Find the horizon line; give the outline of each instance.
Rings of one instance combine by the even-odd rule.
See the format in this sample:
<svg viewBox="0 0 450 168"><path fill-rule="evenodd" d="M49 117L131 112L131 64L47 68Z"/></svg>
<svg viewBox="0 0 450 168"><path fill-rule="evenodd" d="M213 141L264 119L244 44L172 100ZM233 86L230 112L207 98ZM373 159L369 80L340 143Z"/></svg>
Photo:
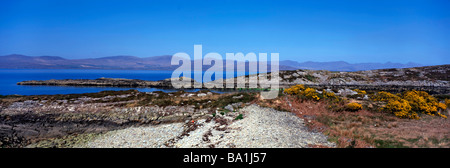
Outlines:
<svg viewBox="0 0 450 168"><path fill-rule="evenodd" d="M37 57L57 57L62 58L68 60L73 60L92 59L98 59L112 57L134 57L143 59L146 58L158 57L169 56L174 56L169 54L164 55L160 55L144 57L137 56L131 55L123 55L103 56L98 57L82 58L69 58L60 56L50 55L30 56L32 55L17 54L15 53L13 54L0 55L0 57L7 56L13 56L17 55L18 56ZM344 62L350 64L359 64L372 63L385 64L389 63L406 64L417 64L420 66L442 65L450 64L449 63L439 64L423 64L415 62L410 61L406 63L394 62L390 61L382 62L363 62L353 63L346 61L342 60L328 61L300 61L287 59L285 60L280 60L280 62L283 61L294 61L298 63L305 63L309 62L318 63L323 63L340 62ZM222 59L225 60L227 59Z"/></svg>

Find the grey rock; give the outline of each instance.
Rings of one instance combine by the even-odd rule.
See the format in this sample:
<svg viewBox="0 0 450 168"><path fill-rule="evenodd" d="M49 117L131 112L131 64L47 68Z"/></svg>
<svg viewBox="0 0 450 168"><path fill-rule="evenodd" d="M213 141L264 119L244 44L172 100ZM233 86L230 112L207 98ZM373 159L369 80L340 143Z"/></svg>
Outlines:
<svg viewBox="0 0 450 168"><path fill-rule="evenodd" d="M203 97L208 95L204 93L200 93L196 95L199 97Z"/></svg>
<svg viewBox="0 0 450 168"><path fill-rule="evenodd" d="M347 88L343 89L338 90L337 96L338 95L343 96L354 95L359 94L355 91L351 90Z"/></svg>
<svg viewBox="0 0 450 168"><path fill-rule="evenodd" d="M243 97L243 95L238 95L240 96L234 96L231 98L235 99L238 99Z"/></svg>
<svg viewBox="0 0 450 168"><path fill-rule="evenodd" d="M235 110L234 109L232 105L230 104L226 106L225 105L224 109L231 111Z"/></svg>

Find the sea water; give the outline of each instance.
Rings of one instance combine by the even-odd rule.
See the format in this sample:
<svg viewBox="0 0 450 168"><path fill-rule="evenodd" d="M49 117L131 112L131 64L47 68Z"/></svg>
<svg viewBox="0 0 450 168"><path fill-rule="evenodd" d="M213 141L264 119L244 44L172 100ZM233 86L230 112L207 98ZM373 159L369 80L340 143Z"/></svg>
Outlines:
<svg viewBox="0 0 450 168"><path fill-rule="evenodd" d="M95 87L75 86L41 86L21 85L17 85L17 82L32 80L68 79L95 79L103 77L108 78L114 78L137 79L155 81L166 79L171 77L173 71L162 71L140 70L102 70L80 69L0 69L0 95L10 95L14 94L23 95L44 95L63 94L86 93L91 93L109 90L124 90L135 89L144 92L160 91L169 92L177 91L172 89L148 88L114 87L101 87L93 86ZM234 72L235 76L248 75L248 72ZM188 91L197 91L200 89L189 89ZM209 79L202 82L209 82ZM215 80L213 75L212 81ZM226 77L225 73L222 77ZM201 73L199 72L191 72L194 73ZM203 74L206 72L200 72Z"/></svg>

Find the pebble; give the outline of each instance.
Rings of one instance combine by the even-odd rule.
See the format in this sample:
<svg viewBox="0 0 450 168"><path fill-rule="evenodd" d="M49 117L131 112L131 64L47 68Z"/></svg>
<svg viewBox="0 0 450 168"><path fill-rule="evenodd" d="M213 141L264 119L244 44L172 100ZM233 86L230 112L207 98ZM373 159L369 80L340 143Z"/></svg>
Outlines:
<svg viewBox="0 0 450 168"><path fill-rule="evenodd" d="M229 125L221 125L213 120L208 122L204 119L195 121L200 125L196 130L189 132L188 136L182 136L181 139L177 139L183 133L183 127L187 122L152 126L134 127L108 132L102 135L98 138L88 143L82 147L119 148L163 148L170 139L176 139L173 143L173 147L182 148L207 148L213 146L217 148L306 148L310 145L321 145L335 148L335 144L327 141L327 136L317 132L310 132L305 125L305 121L292 113L279 111L270 108L266 108L255 105L250 105L239 110L238 113L243 114L244 118L240 120L236 120L232 117L226 116L215 116L222 117L228 121ZM208 136L209 141L205 141L204 137L209 131L212 135ZM225 130L221 129L217 130L216 128L226 128Z"/></svg>
<svg viewBox="0 0 450 168"><path fill-rule="evenodd" d="M179 135L183 132L183 123L175 123L171 124L166 124L154 126L134 127L118 130L108 132L102 135L90 142L86 144L80 144L80 146L74 146L84 148L84 147L91 148L161 148L165 147L165 143L170 139Z"/></svg>

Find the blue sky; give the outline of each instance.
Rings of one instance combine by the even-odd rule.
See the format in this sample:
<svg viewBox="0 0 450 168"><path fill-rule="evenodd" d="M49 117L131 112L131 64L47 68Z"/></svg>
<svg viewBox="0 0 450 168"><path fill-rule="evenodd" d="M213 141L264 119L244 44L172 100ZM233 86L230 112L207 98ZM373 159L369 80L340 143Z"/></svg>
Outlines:
<svg viewBox="0 0 450 168"><path fill-rule="evenodd" d="M232 0L216 1L184 1L80 0L0 0L0 55L21 54L34 56L49 55L70 58L82 58L127 55L142 57L174 54L178 52L192 53L194 44L203 44L203 53L217 52L225 56L225 52L280 52L280 60L311 61L346 61L351 63L372 62L398 62L402 63L413 62L424 64L450 64L450 1L446 0L339 0L279 1L236 1Z"/></svg>

